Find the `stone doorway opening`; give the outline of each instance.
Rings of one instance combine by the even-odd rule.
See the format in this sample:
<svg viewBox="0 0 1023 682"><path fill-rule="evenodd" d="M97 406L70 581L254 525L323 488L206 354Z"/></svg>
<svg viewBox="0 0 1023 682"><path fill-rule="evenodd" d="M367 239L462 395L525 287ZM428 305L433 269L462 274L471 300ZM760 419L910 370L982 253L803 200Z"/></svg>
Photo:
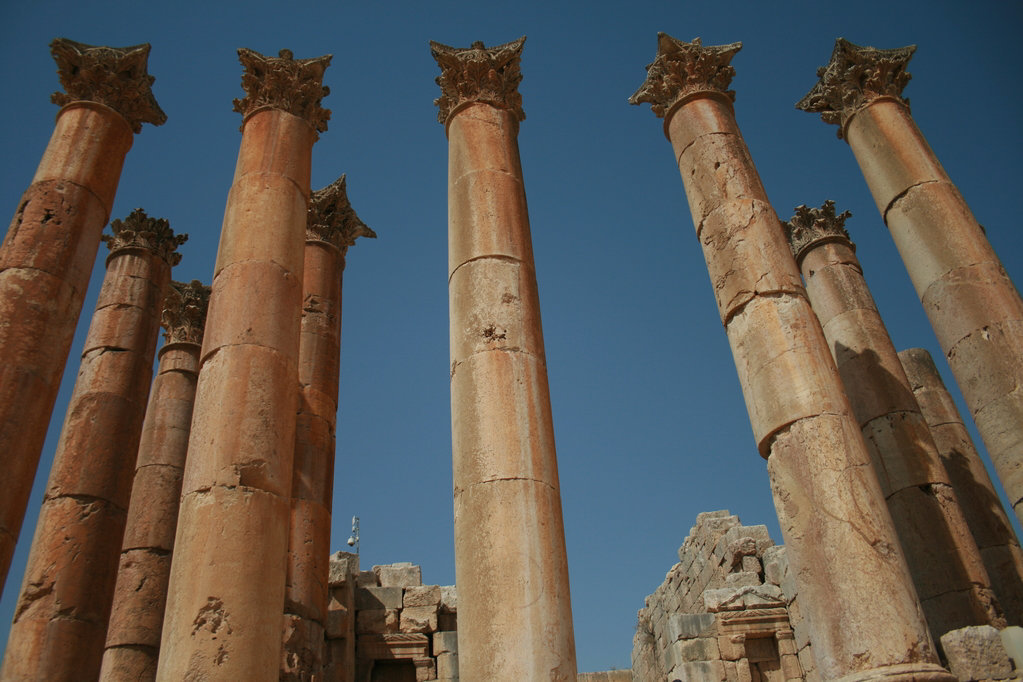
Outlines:
<svg viewBox="0 0 1023 682"><path fill-rule="evenodd" d="M398 660L380 660L374 661L370 677L370 682L416 682L416 668L412 660L406 659L400 659Z"/></svg>

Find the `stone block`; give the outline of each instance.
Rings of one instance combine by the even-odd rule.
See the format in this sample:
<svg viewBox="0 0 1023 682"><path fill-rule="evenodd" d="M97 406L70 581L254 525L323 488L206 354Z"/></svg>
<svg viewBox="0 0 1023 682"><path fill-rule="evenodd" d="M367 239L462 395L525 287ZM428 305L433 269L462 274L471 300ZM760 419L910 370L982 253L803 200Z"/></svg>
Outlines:
<svg viewBox="0 0 1023 682"><path fill-rule="evenodd" d="M376 573L371 570L366 570L364 571L360 570L356 577L356 584L361 587L381 586Z"/></svg>
<svg viewBox="0 0 1023 682"><path fill-rule="evenodd" d="M692 662L721 660L721 657L716 637L707 637L676 641L669 646L670 657L675 665Z"/></svg>
<svg viewBox="0 0 1023 682"><path fill-rule="evenodd" d="M436 654L437 674L438 679L458 679L458 653L442 653L437 655Z"/></svg>
<svg viewBox="0 0 1023 682"><path fill-rule="evenodd" d="M438 612L438 630L443 631L457 631L457 613L450 613Z"/></svg>
<svg viewBox="0 0 1023 682"><path fill-rule="evenodd" d="M787 559L784 546L779 545L768 548L762 553L761 557L764 575L764 582L781 586L787 565Z"/></svg>
<svg viewBox="0 0 1023 682"><path fill-rule="evenodd" d="M434 656L447 653L457 653L458 647L457 632L453 631L438 631L433 634L433 652Z"/></svg>
<svg viewBox="0 0 1023 682"><path fill-rule="evenodd" d="M328 580L330 587L339 587L359 574L359 556L356 554L340 551L330 555Z"/></svg>
<svg viewBox="0 0 1023 682"><path fill-rule="evenodd" d="M736 661L744 657L745 653L744 640L744 635L738 634L722 635L718 639L718 648L722 659L728 661Z"/></svg>
<svg viewBox="0 0 1023 682"><path fill-rule="evenodd" d="M438 613L436 607L424 607L413 607L402 609L400 617L400 631L404 633L431 633L438 630Z"/></svg>
<svg viewBox="0 0 1023 682"><path fill-rule="evenodd" d="M950 671L961 680L993 680L1009 678L1013 675L1013 665L1007 653L997 630L989 625L971 626L948 632L941 636L941 644L947 658Z"/></svg>
<svg viewBox="0 0 1023 682"><path fill-rule="evenodd" d="M404 588L403 605L404 608L415 607L431 607L438 608L441 602L441 590L439 586L424 586Z"/></svg>
<svg viewBox="0 0 1023 682"><path fill-rule="evenodd" d="M334 598L331 598L328 605L325 626L327 638L334 639L342 638L348 635L348 631L350 614L347 608Z"/></svg>
<svg viewBox="0 0 1023 682"><path fill-rule="evenodd" d="M355 591L355 606L357 610L386 609L401 609L403 605L403 590L399 587L358 587Z"/></svg>
<svg viewBox="0 0 1023 682"><path fill-rule="evenodd" d="M667 618L666 628L669 642L674 642L679 640L715 636L717 632L717 619L715 615L710 613L702 614L673 614Z"/></svg>
<svg viewBox="0 0 1023 682"><path fill-rule="evenodd" d="M421 572L420 566L407 562L400 562L387 565L374 566L372 570L376 575L381 587L409 587L422 585Z"/></svg>
<svg viewBox="0 0 1023 682"><path fill-rule="evenodd" d="M742 557L742 572L749 572L759 574L762 569L762 562L755 556L750 555Z"/></svg>
<svg viewBox="0 0 1023 682"><path fill-rule="evenodd" d="M356 618L356 633L361 634L386 634L399 632L400 624L399 610L390 609L368 609L358 611Z"/></svg>
<svg viewBox="0 0 1023 682"><path fill-rule="evenodd" d="M457 591L455 586L451 585L452 586L441 586L440 589L441 594L440 609L442 613L457 613Z"/></svg>
<svg viewBox="0 0 1023 682"><path fill-rule="evenodd" d="M424 682L437 679L437 665L433 658L426 658L424 659L415 659L413 662L415 666L416 676L416 682Z"/></svg>
<svg viewBox="0 0 1023 682"><path fill-rule="evenodd" d="M761 584L759 573L753 572L744 572L729 573L725 578L725 584L729 587L756 586ZM744 557L744 559L752 558L756 562L756 557Z"/></svg>
<svg viewBox="0 0 1023 682"><path fill-rule="evenodd" d="M681 663L673 668L673 676L683 682L725 682L726 678L725 673L725 669L722 661L717 660L715 661L704 661Z"/></svg>

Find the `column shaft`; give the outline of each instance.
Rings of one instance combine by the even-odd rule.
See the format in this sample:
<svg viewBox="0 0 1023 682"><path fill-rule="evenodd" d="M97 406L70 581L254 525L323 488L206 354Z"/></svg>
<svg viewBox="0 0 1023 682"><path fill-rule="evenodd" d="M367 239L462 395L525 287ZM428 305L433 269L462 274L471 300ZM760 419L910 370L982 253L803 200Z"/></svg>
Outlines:
<svg viewBox="0 0 1023 682"><path fill-rule="evenodd" d="M988 573L995 593L998 598L1009 625L1023 625L1023 552L985 466L979 456L967 429L927 350L917 348L903 351L898 354L909 380L922 413L928 424Z"/></svg>
<svg viewBox="0 0 1023 682"><path fill-rule="evenodd" d="M234 183L229 193L213 281L185 471L157 678L174 681L208 675L223 679L276 680L279 665L297 400L299 335L304 239L312 146L317 133L305 119L278 109L258 108L245 119Z"/></svg>
<svg viewBox="0 0 1023 682"><path fill-rule="evenodd" d="M170 276L170 264L157 251L131 243L112 247L96 310L87 336L80 367L47 486L10 635L0 679L92 679L99 674L131 488L131 473L134 469L152 369L164 292ZM115 244L119 237L115 220Z"/></svg>
<svg viewBox="0 0 1023 682"><path fill-rule="evenodd" d="M23 195L0 252L0 357L6 358L0 367L0 469L4 476L4 494L0 496L0 589L3 588L30 494L58 389L83 303L104 225L108 220L125 156L134 139L128 123L115 111L101 104L81 102L62 107L51 139L30 187Z"/></svg>
<svg viewBox="0 0 1023 682"><path fill-rule="evenodd" d="M797 256L811 304L820 321L867 446L934 640L951 630L973 625L1005 625L987 574L927 424L921 414L897 354L867 286L850 241L831 236L829 241L817 241L806 246ZM826 223L829 218L815 209L791 219L790 230L807 217L807 229L813 230L813 214ZM831 207L830 223L837 220Z"/></svg>
<svg viewBox="0 0 1023 682"><path fill-rule="evenodd" d="M1023 522L1023 302L961 195L946 175L902 102L887 98L876 100L850 119L845 134L898 249L1016 513Z"/></svg>

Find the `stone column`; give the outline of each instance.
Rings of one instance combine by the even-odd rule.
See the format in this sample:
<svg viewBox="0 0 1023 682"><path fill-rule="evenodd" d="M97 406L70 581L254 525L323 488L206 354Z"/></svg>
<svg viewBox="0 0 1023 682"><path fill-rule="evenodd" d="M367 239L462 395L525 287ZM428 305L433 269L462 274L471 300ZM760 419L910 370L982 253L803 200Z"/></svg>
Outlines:
<svg viewBox="0 0 1023 682"><path fill-rule="evenodd" d="M1008 517L998 498L995 488L966 428L952 397L947 390L928 351L920 348L903 350L898 354L924 418L927 422L962 509L1009 625L1023 625L1023 554Z"/></svg>
<svg viewBox="0 0 1023 682"><path fill-rule="evenodd" d="M242 48L244 99L235 100L235 110L243 115L241 148L225 213L212 286L186 464L157 675L160 680L174 681L204 677L238 680L278 680L281 653L281 626L286 575L297 402L299 344L305 235L312 147L330 114L319 105L328 90L320 84L331 57L297 60L285 49L274 59Z"/></svg>
<svg viewBox="0 0 1023 682"><path fill-rule="evenodd" d="M93 679L99 674L131 489L131 476L136 460L159 329L161 309L172 267L181 259L175 250L188 236L173 234L166 220L152 219L139 208L123 221L115 220L111 225L113 236L102 236L111 252L107 260L107 270L83 350L81 364L57 448L34 537L0 675L1 680L48 680Z"/></svg>
<svg viewBox="0 0 1023 682"><path fill-rule="evenodd" d="M656 57L641 88L629 100L634 104L648 101L665 122L665 132L673 147L736 366L759 451L767 460L775 503L791 558L803 612L809 622L820 675L830 680L952 680L939 665L879 484L820 326L809 303L777 217L770 204L733 116L734 92L727 89L735 70L728 64L742 44L704 47L698 39L688 44L661 33Z"/></svg>
<svg viewBox="0 0 1023 682"><path fill-rule="evenodd" d="M336 417L338 403L341 343L342 281L346 253L358 237L377 237L358 217L347 198L345 176L328 186L312 193L306 229L303 294L298 371L299 389L294 465L291 494L291 522L284 610L283 653L280 680L297 682L316 679L323 674L326 620L329 596L328 583Z"/></svg>
<svg viewBox="0 0 1023 682"><path fill-rule="evenodd" d="M149 44L125 48L94 47L59 38L50 44L64 93L55 92L51 99L60 106L55 129L31 184L22 197L0 251L0 373L0 474L5 492L0 497L0 590L3 589L26 509L58 389L92 271L102 230L109 218L124 159L144 121L160 126L166 119L149 90L153 79L146 72Z"/></svg>
<svg viewBox="0 0 1023 682"><path fill-rule="evenodd" d="M860 47L839 38L828 66L818 69L819 82L796 106L802 110L821 113L824 122L839 124L839 136L849 142L885 222L890 231L1019 520L1023 521L1023 302L960 193L948 177L910 115L909 104L900 95L911 76L905 70L915 47L887 50Z"/></svg>
<svg viewBox="0 0 1023 682"><path fill-rule="evenodd" d="M461 677L468 680L575 680L576 665L568 573L553 427L531 238L517 140L519 122L524 119L518 87L523 39L486 49L481 41L464 50L431 42L431 50L440 67L439 121L445 126L449 142L449 291L456 581L459 593L459 648Z"/></svg>
<svg viewBox="0 0 1023 682"><path fill-rule="evenodd" d="M978 550L933 439L869 289L844 224L850 213L835 214L834 202L827 200L819 210L799 206L791 220L784 224L796 263L800 267L812 307L819 319L872 460L934 640L951 630L974 625L1005 625Z"/></svg>
<svg viewBox="0 0 1023 682"><path fill-rule="evenodd" d="M162 316L165 343L159 352L159 365L151 389L140 441L137 461L100 678L103 682L151 680L155 678L182 480L195 395L200 348L210 289L196 280L188 284L172 282L165 298Z"/></svg>

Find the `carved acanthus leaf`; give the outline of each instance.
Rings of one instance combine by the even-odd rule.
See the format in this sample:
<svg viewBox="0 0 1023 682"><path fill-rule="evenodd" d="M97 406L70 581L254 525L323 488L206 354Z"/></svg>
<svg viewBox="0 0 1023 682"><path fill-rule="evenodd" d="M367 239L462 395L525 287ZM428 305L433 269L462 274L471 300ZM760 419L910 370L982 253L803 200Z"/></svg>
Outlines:
<svg viewBox="0 0 1023 682"><path fill-rule="evenodd" d="M357 237L377 238L376 233L363 223L352 207L347 196L346 185L346 175L342 175L337 181L321 189L311 193L306 232L308 240L318 240L331 244L340 250L342 254L346 253L348 247L353 246Z"/></svg>
<svg viewBox="0 0 1023 682"><path fill-rule="evenodd" d="M329 88L322 85L323 76L332 59L332 55L296 60L290 50L281 50L278 57L269 57L242 47L238 51L239 59L245 69L242 78L242 86L246 93L246 97L234 100L234 110L245 116L260 108L275 108L303 118L318 132L326 131L331 112L320 105L322 98L329 94Z"/></svg>
<svg viewBox="0 0 1023 682"><path fill-rule="evenodd" d="M182 256L176 252L176 248L188 240L188 234L175 235L166 219L149 218L142 208L136 209L123 220L115 219L110 224L112 235L102 235L102 239L107 245L111 252L127 248L142 248L153 252L165 260L169 265L174 266L180 262Z"/></svg>
<svg viewBox="0 0 1023 682"><path fill-rule="evenodd" d="M171 282L165 300L161 323L165 331L164 335L165 343L188 343L201 344L202 342L211 289L197 280L193 280L189 283Z"/></svg>
<svg viewBox="0 0 1023 682"><path fill-rule="evenodd" d="M525 119L521 96L517 88L522 79L520 68L520 60L525 40L525 35L517 40L487 49L482 41L475 41L470 48L455 48L430 40L431 53L443 72L435 79L443 94L433 102L439 107L438 119L440 123L445 124L451 112L466 102L485 102L497 108L511 111L520 122Z"/></svg>
<svg viewBox="0 0 1023 682"><path fill-rule="evenodd" d="M838 137L843 139L845 125L856 112L882 96L899 99L908 109L910 101L900 95L912 77L906 69L909 61L916 49L915 45L886 50L860 46L838 37L829 63L816 71L820 81L795 106L803 111L820 113L824 122L839 125Z"/></svg>
<svg viewBox="0 0 1023 682"><path fill-rule="evenodd" d="M650 103L654 114L662 118L679 100L699 92L718 92L735 101L735 91L727 89L736 72L729 62L742 46L739 42L717 46L703 46L700 38L696 38L690 43L678 40L661 31L658 35L658 50L654 61L647 66L647 78L641 86L629 99L630 104L638 105L644 102Z"/></svg>
<svg viewBox="0 0 1023 682"><path fill-rule="evenodd" d="M826 200L820 208L809 208L804 205L797 206L793 217L783 224L793 255L799 263L806 252L814 247L827 242L843 242L856 249L843 225L852 214L848 210L836 215L834 200Z"/></svg>
<svg viewBox="0 0 1023 682"><path fill-rule="evenodd" d="M151 89L155 78L147 73L147 63L151 45L147 44L119 48L87 45L64 38L57 38L50 43L50 50L58 68L58 75L65 92L56 92L51 95L51 101L59 106L81 101L97 102L115 110L127 121L135 133L139 133L144 122L159 126L168 120L156 101Z"/></svg>

